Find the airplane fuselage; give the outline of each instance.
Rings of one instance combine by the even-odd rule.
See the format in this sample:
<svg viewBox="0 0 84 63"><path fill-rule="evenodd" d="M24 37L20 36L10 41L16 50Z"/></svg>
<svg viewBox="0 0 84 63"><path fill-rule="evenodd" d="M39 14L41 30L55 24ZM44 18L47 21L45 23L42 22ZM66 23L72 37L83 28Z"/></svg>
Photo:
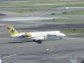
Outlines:
<svg viewBox="0 0 84 63"><path fill-rule="evenodd" d="M39 41L50 40L59 39L63 39L61 38L65 36L65 34L59 31L43 31L41 32L23 32L15 35L12 37L16 37L24 41L36 41L34 42ZM25 36L24 37L24 35L25 35Z"/></svg>
<svg viewBox="0 0 84 63"><path fill-rule="evenodd" d="M8 24L7 29L11 37L16 38L16 39L22 41L20 42L24 41L22 42L27 41L31 41L36 42L40 44L43 42L41 41L47 40L51 40L59 38L62 39L62 37L67 36L65 34L59 31L47 31L33 32L21 32L21 33L16 30L15 29L13 26L9 25Z"/></svg>

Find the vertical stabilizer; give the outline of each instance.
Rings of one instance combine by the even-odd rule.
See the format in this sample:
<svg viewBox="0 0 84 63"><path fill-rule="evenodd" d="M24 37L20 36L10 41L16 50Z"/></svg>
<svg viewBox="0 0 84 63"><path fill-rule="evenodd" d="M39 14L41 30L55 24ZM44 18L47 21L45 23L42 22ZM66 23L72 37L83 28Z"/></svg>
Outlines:
<svg viewBox="0 0 84 63"><path fill-rule="evenodd" d="M17 32L14 27L10 25L7 25L7 29L8 31L11 36L14 35L18 34L18 30Z"/></svg>

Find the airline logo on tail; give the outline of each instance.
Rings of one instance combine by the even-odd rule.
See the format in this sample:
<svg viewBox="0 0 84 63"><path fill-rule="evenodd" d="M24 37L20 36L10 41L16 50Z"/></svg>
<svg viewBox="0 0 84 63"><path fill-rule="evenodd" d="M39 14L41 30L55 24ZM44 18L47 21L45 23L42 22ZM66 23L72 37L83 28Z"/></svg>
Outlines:
<svg viewBox="0 0 84 63"><path fill-rule="evenodd" d="M11 36L14 35L18 34L18 32L12 27L14 26L8 25L7 28L8 31Z"/></svg>
<svg viewBox="0 0 84 63"><path fill-rule="evenodd" d="M20 33L17 31L16 30L13 26L9 25L8 24L7 29L8 31L11 36L14 37L16 36L19 37L31 38L31 33L27 32L23 33L25 32L21 33Z"/></svg>

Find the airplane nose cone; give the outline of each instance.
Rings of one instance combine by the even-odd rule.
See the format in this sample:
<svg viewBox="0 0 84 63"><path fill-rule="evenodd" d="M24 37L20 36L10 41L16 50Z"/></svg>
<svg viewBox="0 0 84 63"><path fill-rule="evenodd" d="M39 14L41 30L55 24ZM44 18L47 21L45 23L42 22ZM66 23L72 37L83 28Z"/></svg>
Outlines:
<svg viewBox="0 0 84 63"><path fill-rule="evenodd" d="M66 36L63 32L62 35L63 36L65 37Z"/></svg>

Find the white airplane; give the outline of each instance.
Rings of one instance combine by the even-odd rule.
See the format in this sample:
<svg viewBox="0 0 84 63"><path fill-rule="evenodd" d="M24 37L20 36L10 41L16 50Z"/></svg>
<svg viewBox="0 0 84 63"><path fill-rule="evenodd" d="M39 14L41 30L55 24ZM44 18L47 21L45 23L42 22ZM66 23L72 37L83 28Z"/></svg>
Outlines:
<svg viewBox="0 0 84 63"><path fill-rule="evenodd" d="M11 37L15 38L21 41L21 42L25 42L23 41L28 42L29 41L38 43L39 44L43 43L42 42L42 41L47 40L53 40L59 38L57 39L61 39L66 36L65 34L59 31L49 31L35 32L20 32L16 31L14 27L10 25L7 25L7 29Z"/></svg>

